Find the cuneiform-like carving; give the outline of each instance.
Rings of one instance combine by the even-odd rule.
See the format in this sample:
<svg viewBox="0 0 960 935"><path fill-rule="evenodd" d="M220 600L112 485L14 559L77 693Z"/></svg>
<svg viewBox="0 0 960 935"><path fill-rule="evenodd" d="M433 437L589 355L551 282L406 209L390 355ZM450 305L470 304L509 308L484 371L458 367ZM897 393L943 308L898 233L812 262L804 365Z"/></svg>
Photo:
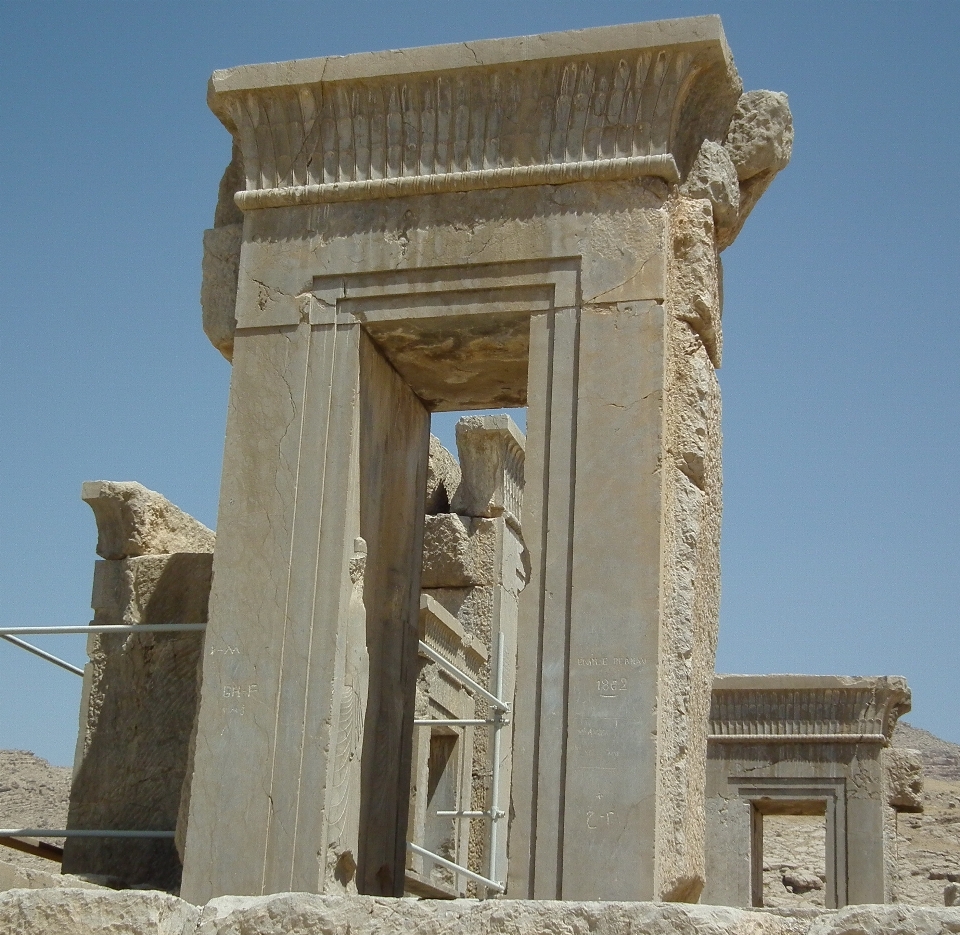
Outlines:
<svg viewBox="0 0 960 935"><path fill-rule="evenodd" d="M676 179L676 165L671 155L679 114L697 75L712 64L702 51L670 48L581 57L575 60L551 60L429 74L225 92L221 102L241 141L247 189L236 196L242 208L279 204L573 180L577 177L659 175Z"/></svg>

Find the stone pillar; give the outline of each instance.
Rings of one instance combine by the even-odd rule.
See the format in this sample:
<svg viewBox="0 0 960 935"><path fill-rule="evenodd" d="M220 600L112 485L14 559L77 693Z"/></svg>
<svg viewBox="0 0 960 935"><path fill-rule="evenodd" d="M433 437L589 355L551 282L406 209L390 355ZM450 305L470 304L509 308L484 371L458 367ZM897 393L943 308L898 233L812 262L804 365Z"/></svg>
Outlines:
<svg viewBox="0 0 960 935"><path fill-rule="evenodd" d="M198 633L147 633L143 634L91 634L88 638L80 721L67 827L80 829L173 830L177 823L197 701L202 635ZM95 625L123 625L206 622L215 534L160 495L134 482L85 482L81 496L93 509L98 525L98 561L95 566L92 599ZM178 852L170 840L67 838L63 862L65 872L107 876L126 885L150 885L171 890L179 885L181 868Z"/></svg>
<svg viewBox="0 0 960 935"><path fill-rule="evenodd" d="M289 889L325 891L346 877L331 856L352 848L347 830L334 841L324 829L332 780L326 758L343 704L342 647L350 633L350 558L358 534L368 543L364 597L371 678L363 740L358 888L367 894L400 892L416 654L415 625L428 411L530 406L530 462L523 521L531 556L531 579L521 607L509 894L539 898L696 899L703 877L702 787L718 591L719 417L720 298L717 255L787 157L792 137L785 97L745 99L717 18L704 17L541 36L238 68L214 74L208 100L237 143L244 188L234 198L244 215L232 351L234 371L184 880L188 898ZM227 233L208 239L208 333L227 354L233 326L219 292L232 276Z"/></svg>
<svg viewBox="0 0 960 935"><path fill-rule="evenodd" d="M406 807L394 791L408 784L412 699L407 690L415 675L418 571L429 415L356 324L305 324L237 331L212 590L181 893L195 903L223 893L356 891L359 864L365 891L396 894L395 864L403 857ZM356 626L358 594L362 594L359 633Z"/></svg>

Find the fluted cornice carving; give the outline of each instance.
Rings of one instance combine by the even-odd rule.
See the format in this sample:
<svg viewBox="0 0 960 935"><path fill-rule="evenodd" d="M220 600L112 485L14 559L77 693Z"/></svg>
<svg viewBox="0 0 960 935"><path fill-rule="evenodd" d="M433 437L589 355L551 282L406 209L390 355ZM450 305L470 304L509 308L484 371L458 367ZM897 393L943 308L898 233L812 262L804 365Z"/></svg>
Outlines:
<svg viewBox="0 0 960 935"><path fill-rule="evenodd" d="M717 676L713 688L709 727L711 741L782 741L835 742L869 740L889 743L898 717L910 709L910 692L905 679L897 676L869 678L822 676L769 675L765 676Z"/></svg>
<svg viewBox="0 0 960 935"><path fill-rule="evenodd" d="M242 209L542 184L657 176L673 183L689 168L704 138L722 140L741 89L717 17L699 18L413 50L239 68L213 74L210 87L210 105L241 143L246 186L235 198Z"/></svg>

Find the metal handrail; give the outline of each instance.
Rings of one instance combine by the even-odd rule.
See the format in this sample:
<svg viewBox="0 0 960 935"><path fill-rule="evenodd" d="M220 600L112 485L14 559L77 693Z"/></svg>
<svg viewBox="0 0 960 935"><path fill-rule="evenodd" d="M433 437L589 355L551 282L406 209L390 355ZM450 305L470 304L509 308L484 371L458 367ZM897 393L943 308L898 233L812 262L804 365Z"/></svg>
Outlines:
<svg viewBox="0 0 960 935"><path fill-rule="evenodd" d="M14 636L0 632L0 637L8 642L33 654L65 670L82 677L84 673L83 669L79 668L60 658Z"/></svg>
<svg viewBox="0 0 960 935"><path fill-rule="evenodd" d="M0 627L0 635L42 635L87 634L95 633L170 632L184 631L193 632L202 632L207 628L207 623L169 623L163 624L103 625L95 624L63 626L15 627Z"/></svg>
<svg viewBox="0 0 960 935"><path fill-rule="evenodd" d="M510 709L508 704L490 692L434 650L421 640L419 644L419 651L456 678L466 687L474 693L479 695L497 710L508 713Z"/></svg>
<svg viewBox="0 0 960 935"><path fill-rule="evenodd" d="M485 878L463 867L409 842L408 847L415 853L432 860L498 893L505 892L505 886L492 880L496 872L496 851L498 844L498 822L507 814L499 808L501 729L508 722L504 715L510 713L510 706L498 696L502 691L504 675L504 647L502 634L498 634L495 694L488 691L421 640L419 644L420 652L437 664L475 694L479 695L493 707L493 717L485 719L415 719L414 726L489 726L493 728L490 806L489 810L437 810L436 815L461 820L484 818L489 822L489 878Z"/></svg>
<svg viewBox="0 0 960 935"><path fill-rule="evenodd" d="M82 677L84 673L82 669L17 637L24 635L88 635L98 633L190 632L203 632L206 628L206 623L183 624L90 625L52 627L0 627L0 638L29 652L71 673Z"/></svg>
<svg viewBox="0 0 960 935"><path fill-rule="evenodd" d="M485 877L419 846L407 841L407 848L420 856L432 861L453 871L498 893L503 893L505 889L503 885L495 881Z"/></svg>
<svg viewBox="0 0 960 935"><path fill-rule="evenodd" d="M70 829L0 829L0 838L7 837L36 838L136 838L159 839L171 839L175 837L175 831L127 830L92 830Z"/></svg>

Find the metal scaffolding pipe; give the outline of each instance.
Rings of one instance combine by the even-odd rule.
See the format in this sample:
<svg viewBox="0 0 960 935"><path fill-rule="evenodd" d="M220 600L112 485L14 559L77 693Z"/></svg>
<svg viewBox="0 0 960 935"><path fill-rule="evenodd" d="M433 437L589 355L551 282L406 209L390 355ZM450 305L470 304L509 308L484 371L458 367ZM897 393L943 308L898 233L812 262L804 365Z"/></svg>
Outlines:
<svg viewBox="0 0 960 935"><path fill-rule="evenodd" d="M43 659L56 665L65 670L82 677L84 673L82 669L75 666L58 657L43 650L27 642L10 635L5 631L0 631L0 637L9 642Z"/></svg>
<svg viewBox="0 0 960 935"><path fill-rule="evenodd" d="M498 827L498 819L502 813L499 808L500 788L501 732L503 725L502 711L495 710L492 743L492 760L490 798L490 810L492 819L489 824L489 852L488 873L495 878L497 867ZM497 654L495 690L498 696L502 695L504 675L504 644L502 630L497 635Z"/></svg>
<svg viewBox="0 0 960 935"><path fill-rule="evenodd" d="M483 687L421 640L419 644L420 652L456 678L468 689L479 695L497 710L505 712L509 712L509 705Z"/></svg>
<svg viewBox="0 0 960 935"><path fill-rule="evenodd" d="M67 829L0 829L0 838L7 837L36 838L133 838L158 839L174 839L175 831L124 830L89 830Z"/></svg>
<svg viewBox="0 0 960 935"><path fill-rule="evenodd" d="M473 872L466 868L408 841L407 848L419 855L484 886L489 890L500 893L504 892L503 885Z"/></svg>
<svg viewBox="0 0 960 935"><path fill-rule="evenodd" d="M193 623L179 624L170 623L166 624L106 625L76 625L53 627L12 627L0 628L0 636L13 635L17 636L28 635L54 635L75 634L86 635L98 633L135 633L158 632L201 632L205 630L207 625L203 623Z"/></svg>
<svg viewBox="0 0 960 935"><path fill-rule="evenodd" d="M478 726L491 725L495 722L491 719L415 719L414 726L449 726L453 727L460 726Z"/></svg>

